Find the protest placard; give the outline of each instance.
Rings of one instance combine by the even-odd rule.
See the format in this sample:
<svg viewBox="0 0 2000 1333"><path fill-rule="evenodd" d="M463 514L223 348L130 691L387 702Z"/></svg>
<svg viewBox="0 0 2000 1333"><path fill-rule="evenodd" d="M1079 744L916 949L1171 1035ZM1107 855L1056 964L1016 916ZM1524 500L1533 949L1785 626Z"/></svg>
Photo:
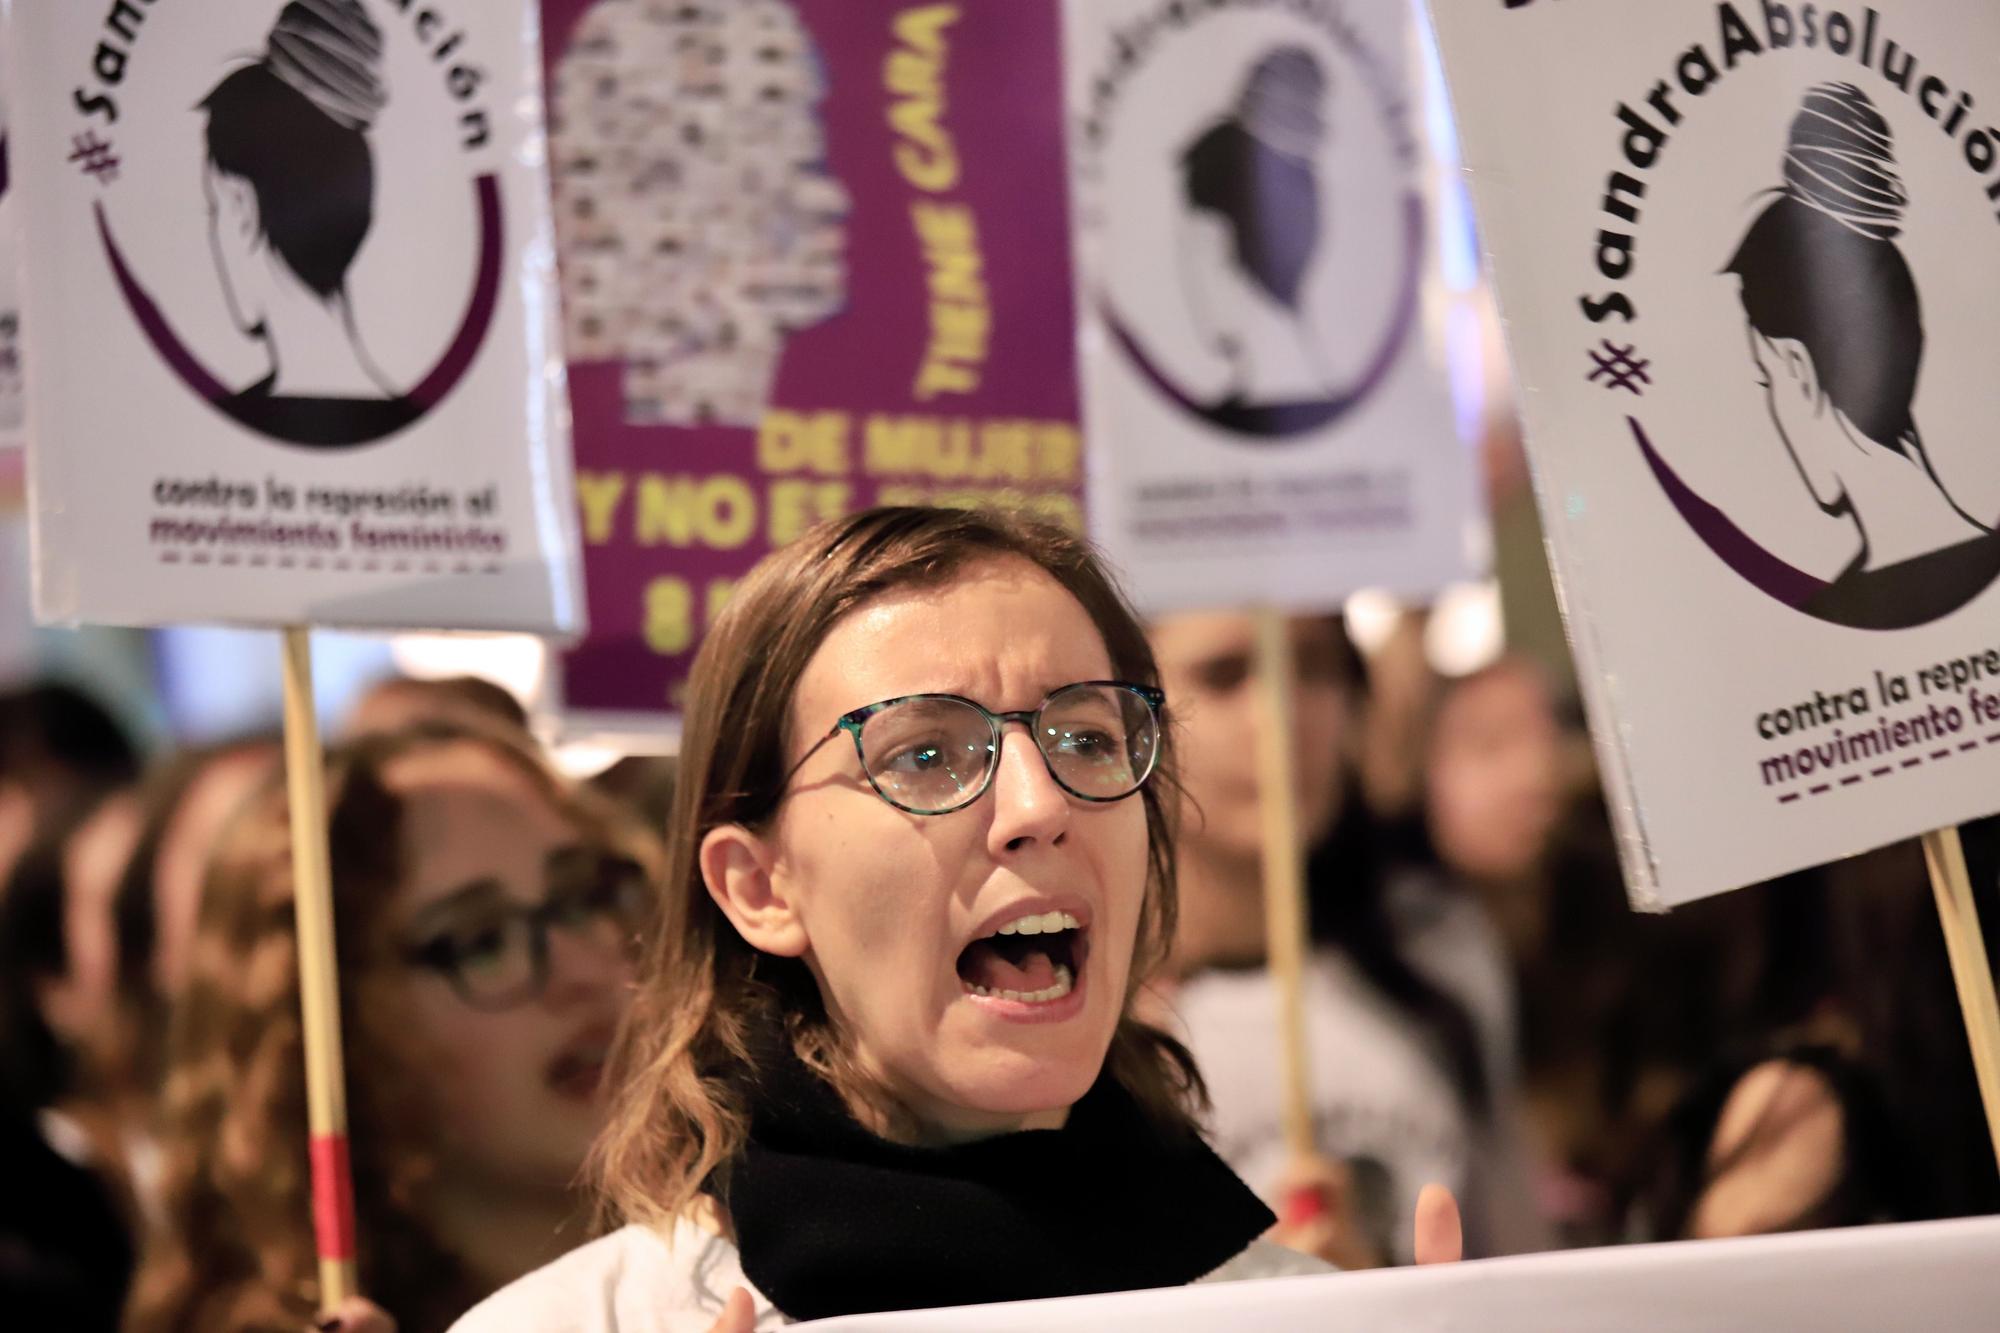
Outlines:
<svg viewBox="0 0 2000 1333"><path fill-rule="evenodd" d="M2000 1010L1955 826L2000 808L2000 468L1986 442L1997 390L1983 360L1999 329L2000 133L1973 111L1996 90L1974 54L2000 44L2000 12L1928 0L1896 4L1568 4L1431 0L1519 376L1536 485L1634 903L1660 909L1922 834L1996 1149L2000 1154Z"/></svg>
<svg viewBox="0 0 2000 1333"><path fill-rule="evenodd" d="M581 620L539 103L534 11L523 4L364 5L358 0L226 0L210 4L14 6L11 21L11 165L33 263L23 269L37 606L44 619L129 624L208 622L574 631Z"/></svg>
<svg viewBox="0 0 2000 1333"><path fill-rule="evenodd" d="M1392 0L1334 6L1245 0L1076 0L1067 7L1067 80L1078 218L1079 291L1092 527L1145 611L1256 605L1327 611L1364 586L1422 597L1475 572L1484 552L1471 442L1459 436L1445 347L1452 295L1442 275L1445 247L1469 238L1450 234L1437 203L1446 181L1425 106L1427 82L1415 9Z"/></svg>
<svg viewBox="0 0 2000 1333"><path fill-rule="evenodd" d="M592 633L562 664L564 705L574 722L650 731L672 723L701 634L755 561L817 520L881 503L1014 504L1081 526L1081 477L1056 0L932 4L893 0L544 0L553 164Z"/></svg>

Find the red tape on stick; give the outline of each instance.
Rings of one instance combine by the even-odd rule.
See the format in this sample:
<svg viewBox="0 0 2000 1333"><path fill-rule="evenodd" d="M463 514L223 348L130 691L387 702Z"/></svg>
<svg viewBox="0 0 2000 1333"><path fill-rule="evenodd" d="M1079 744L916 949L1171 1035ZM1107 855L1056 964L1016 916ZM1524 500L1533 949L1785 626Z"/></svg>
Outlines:
<svg viewBox="0 0 2000 1333"><path fill-rule="evenodd" d="M348 1138L343 1134L314 1136L310 1144L315 1231L319 1257L347 1261L355 1258L355 1217Z"/></svg>

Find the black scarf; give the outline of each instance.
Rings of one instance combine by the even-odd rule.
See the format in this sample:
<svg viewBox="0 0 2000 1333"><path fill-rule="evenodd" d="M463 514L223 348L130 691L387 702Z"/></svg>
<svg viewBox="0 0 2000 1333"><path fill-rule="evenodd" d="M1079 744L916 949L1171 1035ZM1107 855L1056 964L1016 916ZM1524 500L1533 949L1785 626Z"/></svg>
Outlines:
<svg viewBox="0 0 2000 1333"><path fill-rule="evenodd" d="M786 1315L803 1320L853 1314L1012 1301L1182 1285L1202 1278L1241 1252L1276 1218L1202 1141L1155 1127L1131 1096L1106 1074L1075 1107L1061 1130L1021 1131L952 1147L911 1147L888 1142L859 1125L835 1091L779 1041L760 1055L761 1074L745 1087L752 1111L749 1143L718 1184L735 1230L745 1275Z"/></svg>

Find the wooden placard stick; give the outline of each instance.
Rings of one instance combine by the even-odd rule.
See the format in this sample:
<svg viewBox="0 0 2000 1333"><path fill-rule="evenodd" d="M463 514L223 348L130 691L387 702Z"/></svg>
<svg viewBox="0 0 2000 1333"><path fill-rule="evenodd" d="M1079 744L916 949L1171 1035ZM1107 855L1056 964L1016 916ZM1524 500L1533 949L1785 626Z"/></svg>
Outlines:
<svg viewBox="0 0 2000 1333"><path fill-rule="evenodd" d="M1922 843L1970 1043L1981 1097L1996 1157L2000 1163L2000 1001L1996 1000L1995 982L1978 915L1958 828L1948 827L1922 835Z"/></svg>
<svg viewBox="0 0 2000 1333"><path fill-rule="evenodd" d="M284 732L295 887L294 895L311 1154L312 1192L322 1308L330 1309L359 1293L355 1253L354 1203L350 1168L323 754L314 699L309 628L293 627L283 631Z"/></svg>
<svg viewBox="0 0 2000 1333"><path fill-rule="evenodd" d="M1268 969L1278 998L1281 1076L1281 1120L1288 1148L1296 1159L1316 1153L1304 997L1304 970L1307 948L1307 917L1296 791L1294 667L1287 618L1277 610L1257 612L1254 669L1259 711L1257 746Z"/></svg>

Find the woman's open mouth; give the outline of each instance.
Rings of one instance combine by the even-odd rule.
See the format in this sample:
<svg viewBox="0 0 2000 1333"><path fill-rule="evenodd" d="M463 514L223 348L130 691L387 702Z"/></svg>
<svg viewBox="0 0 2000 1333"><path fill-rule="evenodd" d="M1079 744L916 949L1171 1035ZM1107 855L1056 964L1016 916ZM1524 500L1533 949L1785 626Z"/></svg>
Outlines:
<svg viewBox="0 0 2000 1333"><path fill-rule="evenodd" d="M1077 916L1064 910L1021 914L1005 920L994 932L973 941L960 954L956 968L964 991L973 997L1030 1006L1054 1006L1076 993L1088 955L1087 928Z"/></svg>

